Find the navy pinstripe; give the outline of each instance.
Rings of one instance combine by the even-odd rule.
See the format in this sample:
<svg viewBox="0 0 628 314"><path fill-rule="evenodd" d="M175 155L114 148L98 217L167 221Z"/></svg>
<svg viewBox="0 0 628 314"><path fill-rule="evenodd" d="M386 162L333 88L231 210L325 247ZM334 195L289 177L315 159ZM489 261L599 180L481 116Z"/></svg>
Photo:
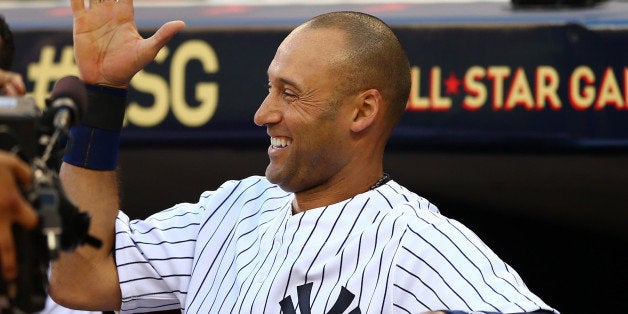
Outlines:
<svg viewBox="0 0 628 314"><path fill-rule="evenodd" d="M142 221L131 221L121 212L116 222L116 256L123 299L122 312L144 312L178 308L188 313L278 313L283 308L292 313L326 313L331 310L340 313L414 313L432 310L495 311L512 312L551 308L526 288L518 274L496 256L473 233L457 222L441 215L436 207L393 181L342 202L292 215L290 206L295 195L283 191L260 177L252 177L239 181L229 181L216 190L203 193L197 204L180 204Z"/></svg>

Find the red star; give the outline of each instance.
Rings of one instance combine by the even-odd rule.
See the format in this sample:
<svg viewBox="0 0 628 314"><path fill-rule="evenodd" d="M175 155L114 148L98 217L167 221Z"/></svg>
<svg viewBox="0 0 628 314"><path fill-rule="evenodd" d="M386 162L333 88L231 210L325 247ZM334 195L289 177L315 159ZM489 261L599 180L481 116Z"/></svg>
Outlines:
<svg viewBox="0 0 628 314"><path fill-rule="evenodd" d="M457 95L459 94L459 88L461 83L460 81L453 72L451 72L448 78L444 81L446 86L446 91L444 92L448 95L454 94Z"/></svg>

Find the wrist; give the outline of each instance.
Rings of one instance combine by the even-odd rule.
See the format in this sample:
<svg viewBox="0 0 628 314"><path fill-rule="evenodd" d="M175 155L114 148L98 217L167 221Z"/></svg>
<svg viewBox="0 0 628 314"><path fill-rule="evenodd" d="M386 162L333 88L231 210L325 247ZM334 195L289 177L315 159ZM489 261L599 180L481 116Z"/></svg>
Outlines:
<svg viewBox="0 0 628 314"><path fill-rule="evenodd" d="M120 139L120 133L122 129L127 100L127 90L100 85L85 84L88 96L87 107L80 124L71 128L67 146L63 157L63 161L70 164L92 170L115 170L117 166L117 161Z"/></svg>
<svg viewBox="0 0 628 314"><path fill-rule="evenodd" d="M117 131L105 130L88 126L83 124L79 124L71 128L63 160L65 162L80 167L93 170L109 171L117 169L117 161L120 139L120 132Z"/></svg>
<svg viewBox="0 0 628 314"><path fill-rule="evenodd" d="M128 90L101 85L85 84L88 98L87 107L86 111L81 121L82 124L100 129L120 132L122 128L126 107Z"/></svg>

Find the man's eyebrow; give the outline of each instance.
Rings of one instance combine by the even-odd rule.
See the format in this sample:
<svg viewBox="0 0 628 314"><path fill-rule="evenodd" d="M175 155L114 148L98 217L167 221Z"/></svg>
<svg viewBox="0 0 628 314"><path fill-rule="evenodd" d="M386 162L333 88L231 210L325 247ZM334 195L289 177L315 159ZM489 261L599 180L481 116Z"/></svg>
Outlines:
<svg viewBox="0 0 628 314"><path fill-rule="evenodd" d="M285 85L289 85L294 87L295 88L299 91L301 90L301 86L300 88L299 84L292 80L284 77L280 77L275 80ZM271 82L270 76L268 79L269 83Z"/></svg>

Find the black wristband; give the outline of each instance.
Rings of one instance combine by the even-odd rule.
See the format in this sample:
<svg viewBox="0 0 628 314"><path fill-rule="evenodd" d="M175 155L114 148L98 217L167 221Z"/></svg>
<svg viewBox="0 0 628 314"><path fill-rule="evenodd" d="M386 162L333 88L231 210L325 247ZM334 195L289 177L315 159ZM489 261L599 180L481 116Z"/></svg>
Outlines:
<svg viewBox="0 0 628 314"><path fill-rule="evenodd" d="M65 153L62 161L84 168L95 170L115 170L117 166L117 161L120 138L126 107L127 97L127 90L98 85L85 84L88 98L87 107L80 124L71 128Z"/></svg>
<svg viewBox="0 0 628 314"><path fill-rule="evenodd" d="M120 132L122 128L127 102L127 89L114 88L101 85L97 85L85 84L87 91L88 100L87 109L82 119L81 123L87 126L105 130Z"/></svg>

